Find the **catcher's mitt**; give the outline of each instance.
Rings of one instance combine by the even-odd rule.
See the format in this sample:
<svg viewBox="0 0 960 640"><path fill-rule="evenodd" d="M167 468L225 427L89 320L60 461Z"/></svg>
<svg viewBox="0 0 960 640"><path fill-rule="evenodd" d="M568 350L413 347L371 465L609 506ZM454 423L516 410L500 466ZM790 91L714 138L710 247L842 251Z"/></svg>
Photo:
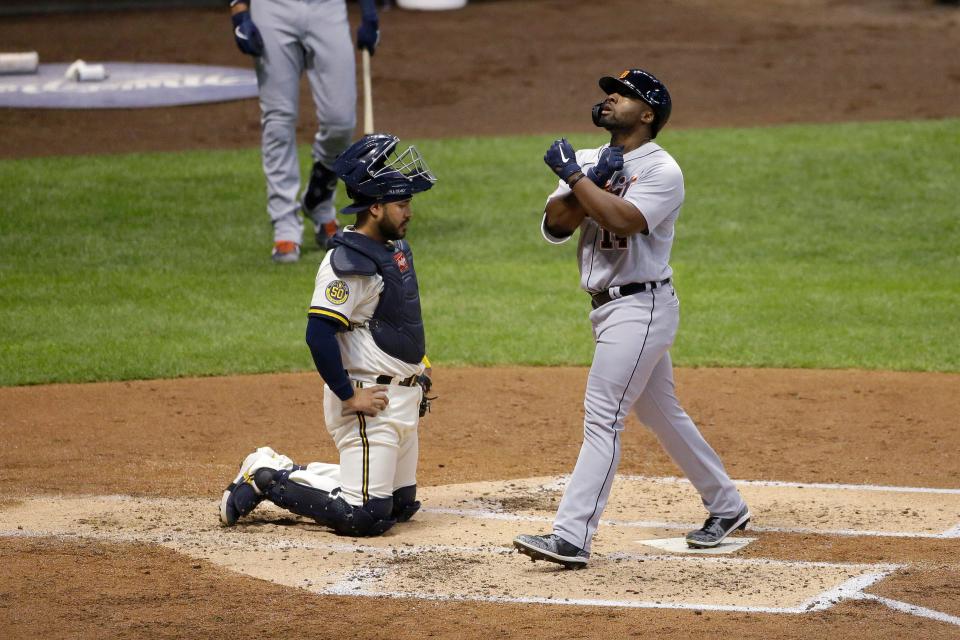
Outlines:
<svg viewBox="0 0 960 640"><path fill-rule="evenodd" d="M431 408L431 401L437 399L437 396L429 396L427 395L432 387L432 381L430 377L425 374L418 375L417 381L423 391L422 398L419 407L419 416L422 417L429 413Z"/></svg>

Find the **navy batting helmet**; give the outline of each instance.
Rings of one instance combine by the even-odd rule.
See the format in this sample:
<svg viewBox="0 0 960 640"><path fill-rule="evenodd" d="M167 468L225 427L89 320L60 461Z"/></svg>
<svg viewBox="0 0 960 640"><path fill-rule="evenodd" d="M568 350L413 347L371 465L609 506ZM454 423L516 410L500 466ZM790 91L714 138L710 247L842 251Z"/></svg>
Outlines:
<svg viewBox="0 0 960 640"><path fill-rule="evenodd" d="M653 138L665 126L670 116L672 104L670 95L664 84L652 74L641 69L631 69L623 71L617 78L607 76L599 80L599 87L608 94L615 93L625 96L636 97L644 101L653 109L655 116L652 126Z"/></svg>
<svg viewBox="0 0 960 640"><path fill-rule="evenodd" d="M415 146L411 145L401 153L395 152L400 139L390 134L368 134L357 141L337 157L333 169L346 186L348 196L354 203L342 209L340 213L356 213L365 210L375 203L394 202L407 199L432 187L436 179Z"/></svg>

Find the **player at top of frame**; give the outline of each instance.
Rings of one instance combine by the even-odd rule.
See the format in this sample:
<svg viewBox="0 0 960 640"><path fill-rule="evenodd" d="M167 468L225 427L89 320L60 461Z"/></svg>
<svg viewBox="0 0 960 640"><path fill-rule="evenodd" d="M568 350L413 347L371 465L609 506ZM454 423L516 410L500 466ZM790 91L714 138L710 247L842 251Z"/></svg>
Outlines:
<svg viewBox="0 0 960 640"><path fill-rule="evenodd" d="M336 158L351 143L356 125L356 97L355 60L349 30L345 0L230 0L235 42L242 52L254 57L258 84L261 119L262 163L267 185L267 209L273 228L272 260L277 263L293 263L299 261L304 227L301 210L314 224L316 244L326 250L338 228L334 203L337 180L333 167ZM318 122L312 145L313 166L307 187L299 197L301 184L296 142L300 79L305 70L308 79ZM379 22L374 0L359 0L362 17L357 33L357 47L373 54L379 41Z"/></svg>

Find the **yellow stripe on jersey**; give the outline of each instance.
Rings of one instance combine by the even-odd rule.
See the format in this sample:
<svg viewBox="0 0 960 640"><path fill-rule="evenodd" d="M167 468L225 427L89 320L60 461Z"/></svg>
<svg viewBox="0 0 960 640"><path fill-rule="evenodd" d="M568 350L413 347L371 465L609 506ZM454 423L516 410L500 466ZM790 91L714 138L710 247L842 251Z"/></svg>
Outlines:
<svg viewBox="0 0 960 640"><path fill-rule="evenodd" d="M345 326L349 328L350 324L349 320L344 315L332 310L327 309L320 307L311 307L307 315L327 317L334 319L341 323Z"/></svg>
<svg viewBox="0 0 960 640"><path fill-rule="evenodd" d="M359 424L359 434L361 438L363 455L362 456L362 483L361 490L363 502L366 503L369 499L369 476L370 472L369 465L369 442L366 431L366 416L361 412L357 413ZM363 388L363 381L355 381L356 388Z"/></svg>

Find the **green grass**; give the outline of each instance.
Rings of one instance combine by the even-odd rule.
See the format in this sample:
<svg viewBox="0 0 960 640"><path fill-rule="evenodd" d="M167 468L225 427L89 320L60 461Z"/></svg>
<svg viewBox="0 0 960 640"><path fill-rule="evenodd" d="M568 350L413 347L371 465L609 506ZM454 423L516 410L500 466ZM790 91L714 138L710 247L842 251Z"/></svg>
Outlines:
<svg viewBox="0 0 960 640"><path fill-rule="evenodd" d="M664 132L660 139L684 168L688 195L678 226L673 258L683 310L681 330L672 354L679 365L822 367L960 371L960 228L960 120ZM299 265L277 267L269 261L270 233L258 150L35 159L0 162L0 384L147 378L311 369L302 333L320 252L308 249ZM415 199L416 216L410 232L420 276L430 356L440 364L588 364L592 353L586 295L578 291L574 242L557 248L541 241L538 228L544 199L555 183L541 159L549 137L428 140L417 144L441 179L435 189ZM603 142L598 135L571 137L577 147Z"/></svg>

